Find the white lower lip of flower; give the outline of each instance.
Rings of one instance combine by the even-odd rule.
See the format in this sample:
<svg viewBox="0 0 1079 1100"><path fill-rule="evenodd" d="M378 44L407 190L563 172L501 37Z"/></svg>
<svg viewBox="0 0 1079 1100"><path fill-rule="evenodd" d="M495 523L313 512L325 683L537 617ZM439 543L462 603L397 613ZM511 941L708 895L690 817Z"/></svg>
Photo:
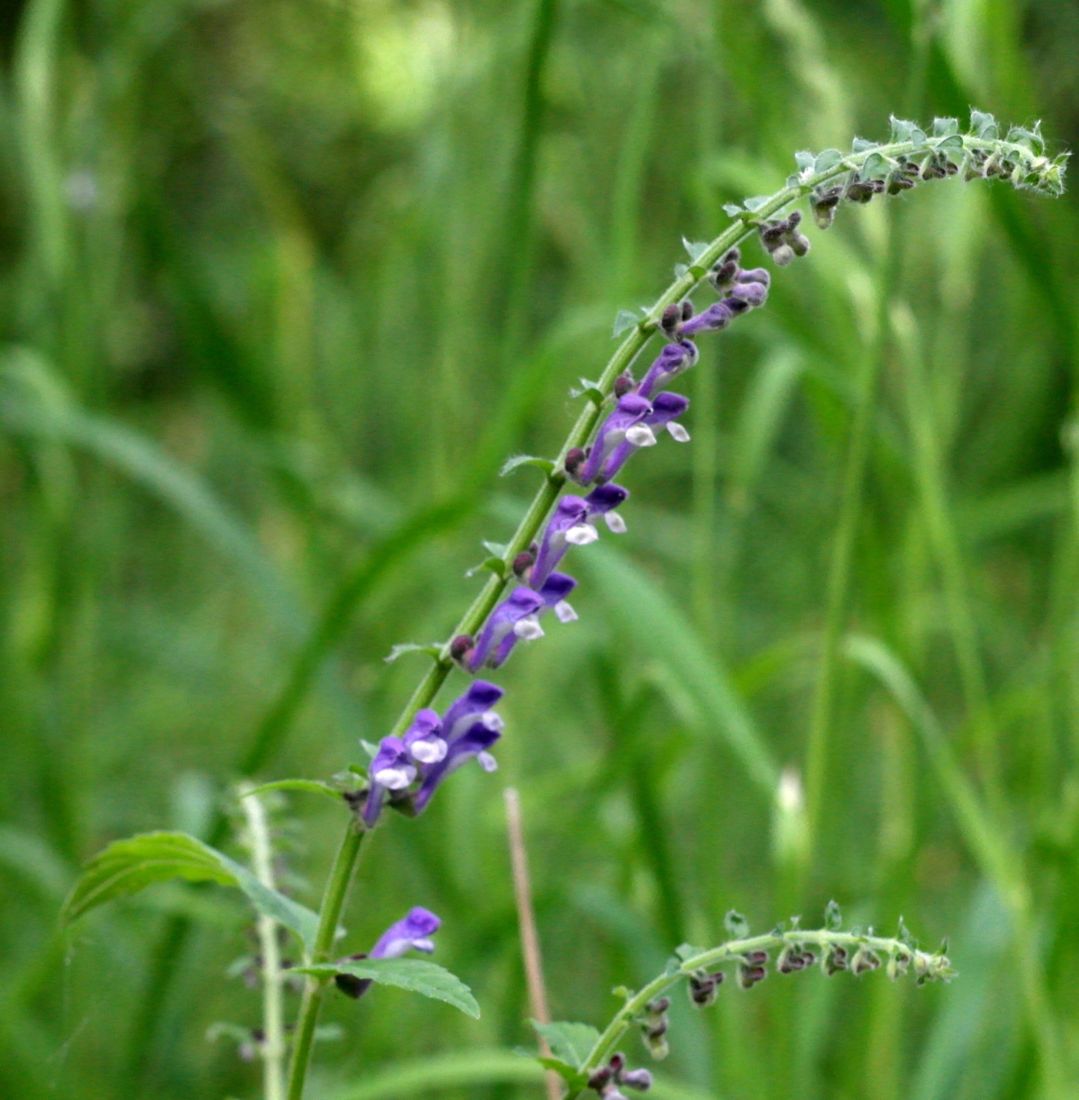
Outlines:
<svg viewBox="0 0 1079 1100"><path fill-rule="evenodd" d="M433 940L426 938L412 940L410 945L413 950L419 951L425 953L433 953L435 946Z"/></svg>
<svg viewBox="0 0 1079 1100"><path fill-rule="evenodd" d="M481 717L481 721L486 728L493 731L501 731L504 727L504 720L496 713L492 711L487 711Z"/></svg>
<svg viewBox="0 0 1079 1100"><path fill-rule="evenodd" d="M604 514L604 518L606 525L611 532L615 534L622 534L626 532L627 526L624 519L618 514L614 512L608 512Z"/></svg>
<svg viewBox="0 0 1079 1100"><path fill-rule="evenodd" d="M432 741L419 741L412 745L409 750L412 757L420 763L429 764L439 762L445 758L447 751L447 743L439 738Z"/></svg>
<svg viewBox="0 0 1079 1100"><path fill-rule="evenodd" d="M556 616L560 622L567 623L577 621L578 615L572 606L567 601L560 601L555 604L553 609Z"/></svg>
<svg viewBox="0 0 1079 1100"><path fill-rule="evenodd" d="M637 447L648 447L656 444L657 441L654 433L648 425L638 424L628 429L625 435L626 441Z"/></svg>
<svg viewBox="0 0 1079 1100"><path fill-rule="evenodd" d="M514 625L513 630L517 637L525 641L538 639L544 635L544 631L536 618L531 615L520 620Z"/></svg>
<svg viewBox="0 0 1079 1100"><path fill-rule="evenodd" d="M683 443L690 441L690 434L684 426L676 422L669 422L666 427L669 434L676 442Z"/></svg>
<svg viewBox="0 0 1079 1100"><path fill-rule="evenodd" d="M567 542L579 546L583 546L595 541L598 537L598 533L593 525L586 523L582 523L569 528L566 532L565 537Z"/></svg>
<svg viewBox="0 0 1079 1100"><path fill-rule="evenodd" d="M483 770L489 773L497 770L498 766L497 762L491 753L484 751L477 754L477 761Z"/></svg>
<svg viewBox="0 0 1079 1100"><path fill-rule="evenodd" d="M407 767L385 768L380 770L374 774L373 778L376 783L390 790L400 790L409 786L414 780L416 776L416 768Z"/></svg>

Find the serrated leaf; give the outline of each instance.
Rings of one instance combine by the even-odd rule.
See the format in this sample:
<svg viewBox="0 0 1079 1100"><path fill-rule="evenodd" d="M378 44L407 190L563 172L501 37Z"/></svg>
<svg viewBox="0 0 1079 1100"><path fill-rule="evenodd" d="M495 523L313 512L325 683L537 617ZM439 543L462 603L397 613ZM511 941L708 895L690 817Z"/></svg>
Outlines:
<svg viewBox="0 0 1079 1100"><path fill-rule="evenodd" d="M499 472L499 477L504 477L522 467L527 466L540 469L546 474L552 473L556 465L552 460L538 456L524 455L517 455L511 457L504 462Z"/></svg>
<svg viewBox="0 0 1079 1100"><path fill-rule="evenodd" d="M596 1028L589 1024L573 1022L553 1022L549 1024L543 1024L533 1020L532 1025L536 1031L547 1043L553 1055L558 1059L577 1069L582 1065L594 1047L600 1033Z"/></svg>
<svg viewBox="0 0 1079 1100"><path fill-rule="evenodd" d="M836 901L832 898L828 903L825 909L824 918L824 925L826 929L834 931L839 930L842 926L842 915L840 907Z"/></svg>
<svg viewBox="0 0 1079 1100"><path fill-rule="evenodd" d="M272 918L297 935L309 951L313 943L318 923L317 914L282 894L263 885L252 872L202 841L185 833L156 832L141 834L112 843L87 863L64 904L61 913L62 922L70 923L106 902L136 893L151 885L179 878L190 882L211 882L240 889L259 912Z"/></svg>
<svg viewBox="0 0 1079 1100"><path fill-rule="evenodd" d="M1010 128L1006 136L1006 141L1023 146L1031 152L1041 155L1044 151L1044 140L1040 133L1040 122L1031 129L1019 126L1014 126Z"/></svg>
<svg viewBox="0 0 1079 1100"><path fill-rule="evenodd" d="M724 918L724 926L729 935L733 938L740 939L748 937L750 930L749 922L742 914L732 909L728 911Z"/></svg>
<svg viewBox="0 0 1079 1100"><path fill-rule="evenodd" d="M974 109L970 113L971 132L977 137L988 140L996 139L999 135L999 128L995 117L991 114Z"/></svg>
<svg viewBox="0 0 1079 1100"><path fill-rule="evenodd" d="M618 337L633 328L640 322L641 318L639 312L634 310L623 309L618 311L613 324L612 333L613 337Z"/></svg>
<svg viewBox="0 0 1079 1100"><path fill-rule="evenodd" d="M722 207L723 212L730 217L734 218L738 217L744 213L745 209L741 203L725 203Z"/></svg>
<svg viewBox="0 0 1079 1100"><path fill-rule="evenodd" d="M959 134L959 123L957 118L951 117L937 117L933 119L932 132L935 137L945 137Z"/></svg>
<svg viewBox="0 0 1079 1100"><path fill-rule="evenodd" d="M392 986L447 1003L474 1018L480 1018L480 1009L468 986L447 969L427 960L403 958L367 959L297 966L290 969L290 973L302 973L325 979L341 974Z"/></svg>
<svg viewBox="0 0 1079 1100"><path fill-rule="evenodd" d="M696 261L708 248L708 242L689 241L683 236L682 243L690 259L691 263Z"/></svg>
<svg viewBox="0 0 1079 1100"><path fill-rule="evenodd" d="M438 659L441 653L441 645L437 643L402 643L393 645L390 652L384 659L385 663L393 663L401 657L413 653L422 653Z"/></svg>
<svg viewBox="0 0 1079 1100"><path fill-rule="evenodd" d="M844 155L839 149L829 148L818 153L814 161L813 170L815 174L825 172L833 168L843 160Z"/></svg>
<svg viewBox="0 0 1079 1100"><path fill-rule="evenodd" d="M242 797L251 797L274 791L294 791L298 792L325 795L337 802L341 801L342 790L327 782L302 778L287 778L261 784L243 792Z"/></svg>
<svg viewBox="0 0 1079 1100"><path fill-rule="evenodd" d="M767 204L771 200L772 196L766 195L759 195L746 198L743 203L746 210L750 212L755 212L759 210Z"/></svg>

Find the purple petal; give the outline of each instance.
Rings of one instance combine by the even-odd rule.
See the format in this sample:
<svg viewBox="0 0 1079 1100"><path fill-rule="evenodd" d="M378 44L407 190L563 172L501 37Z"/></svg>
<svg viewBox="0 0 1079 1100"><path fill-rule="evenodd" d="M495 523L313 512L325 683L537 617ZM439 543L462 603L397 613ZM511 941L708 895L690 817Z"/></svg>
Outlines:
<svg viewBox="0 0 1079 1100"><path fill-rule="evenodd" d="M630 432L651 413L651 406L648 400L639 393L632 392L621 397L598 431L587 459L578 470L577 479L583 484L589 484L598 476L605 461L612 451L619 446ZM680 345L668 345L668 347L677 347Z"/></svg>
<svg viewBox="0 0 1079 1100"><path fill-rule="evenodd" d="M420 788L414 799L414 807L417 813L423 811L437 788L446 777L470 759L484 753L501 737L501 730L492 728L481 720L472 725L465 734L453 742L445 759L427 770Z"/></svg>
<svg viewBox="0 0 1079 1100"><path fill-rule="evenodd" d="M496 669L507 659L518 639L530 633L525 627L533 621L532 617L543 607L543 599L532 589L521 586L493 610L475 645L469 660L469 669L474 672L483 665Z"/></svg>
<svg viewBox="0 0 1079 1100"><path fill-rule="evenodd" d="M640 395L648 399L667 384L671 378L689 368L697 361L698 353L696 346L688 339L680 342L665 345L658 356L653 362L637 390ZM695 320L691 318L682 324L682 331Z"/></svg>
<svg viewBox="0 0 1079 1100"><path fill-rule="evenodd" d="M657 394L650 415L641 423L654 433L654 430L666 425L686 411L689 405L689 400L681 395L668 392ZM611 453L600 474L607 479L615 477L625 463L639 447L628 438ZM689 435L683 432L686 439Z"/></svg>
<svg viewBox="0 0 1079 1100"><path fill-rule="evenodd" d="M440 918L432 912L421 907L414 907L403 919L391 925L383 934L369 953L368 958L396 958L411 950L417 950L426 953L432 952L435 948L430 938L439 928L441 924Z"/></svg>
<svg viewBox="0 0 1079 1100"><path fill-rule="evenodd" d="M374 825L380 813L387 792L406 789L417 777L418 770L406 749L404 741L399 737L389 736L383 738L369 768L370 786L363 812L364 823L370 828Z"/></svg>
<svg viewBox="0 0 1079 1100"><path fill-rule="evenodd" d="M404 745L408 755L411 759L422 764L428 764L442 759L446 753L446 743L441 735L442 723L436 711L424 707L415 716L404 736Z"/></svg>
<svg viewBox="0 0 1079 1100"><path fill-rule="evenodd" d="M530 580L533 586L540 587L564 555L571 544L583 545L597 537L594 528L588 531L588 500L572 494L563 496L558 502L554 512L545 529L536 558L530 573Z"/></svg>
<svg viewBox="0 0 1079 1100"><path fill-rule="evenodd" d="M503 696L503 689L488 681L478 680L472 683L464 694L457 699L446 711L443 722L443 731L446 742L451 743L460 737L478 717L487 715Z"/></svg>

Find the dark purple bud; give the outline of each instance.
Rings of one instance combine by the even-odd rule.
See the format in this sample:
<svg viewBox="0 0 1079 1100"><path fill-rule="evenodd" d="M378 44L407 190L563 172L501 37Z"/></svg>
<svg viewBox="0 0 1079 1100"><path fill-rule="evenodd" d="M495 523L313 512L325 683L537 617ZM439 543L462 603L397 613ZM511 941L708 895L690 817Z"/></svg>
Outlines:
<svg viewBox="0 0 1079 1100"><path fill-rule="evenodd" d="M530 551L522 551L513 558L512 569L513 573L518 577L522 577L532 565L535 560L535 554Z"/></svg>
<svg viewBox="0 0 1079 1100"><path fill-rule="evenodd" d="M739 273L739 266L736 260L730 260L724 259L716 263L711 269L708 275L708 280L717 292L722 293L733 284Z"/></svg>
<svg viewBox="0 0 1079 1100"><path fill-rule="evenodd" d="M600 1092L610 1083L613 1075L611 1069L607 1066L601 1066L591 1074L588 1080L588 1088Z"/></svg>
<svg viewBox="0 0 1079 1100"><path fill-rule="evenodd" d="M682 312L681 305L676 303L672 303L665 308L661 317L660 323L660 327L669 340L677 337L678 329L682 319Z"/></svg>
<svg viewBox="0 0 1079 1100"><path fill-rule="evenodd" d="M801 257L807 255L811 247L811 243L808 237L800 233L795 233L788 238L790 247L795 256Z"/></svg>
<svg viewBox="0 0 1079 1100"><path fill-rule="evenodd" d="M633 376L629 372L625 372L616 378L613 388L613 392L616 399L621 397L628 393L634 388L635 384Z"/></svg>
<svg viewBox="0 0 1079 1100"><path fill-rule="evenodd" d="M458 635L453 638L449 646L449 653L452 660L462 662L474 645L474 641L471 635Z"/></svg>
<svg viewBox="0 0 1079 1100"><path fill-rule="evenodd" d="M587 456L587 452L584 448L578 447L573 447L567 453L564 462L564 466L567 473L572 477L583 463Z"/></svg>
<svg viewBox="0 0 1079 1100"><path fill-rule="evenodd" d="M761 966L741 966L739 973L739 979L741 987L747 990L765 979L767 972L765 967Z"/></svg>
<svg viewBox="0 0 1079 1100"><path fill-rule="evenodd" d="M655 1015L661 1015L665 1013L669 1010L671 1003L671 998L665 995L650 1002L646 1006L646 1012Z"/></svg>
<svg viewBox="0 0 1079 1100"><path fill-rule="evenodd" d="M743 958L747 965L754 966L763 965L767 963L769 959L768 951L763 950L756 950L745 953Z"/></svg>
<svg viewBox="0 0 1079 1100"><path fill-rule="evenodd" d="M617 1052L610 1057L608 1064L613 1074L617 1077L624 1070L626 1063L625 1055L621 1052Z"/></svg>
<svg viewBox="0 0 1079 1100"><path fill-rule="evenodd" d="M879 968L881 964L879 956L871 950L865 947L860 947L851 960L850 969L856 975Z"/></svg>
<svg viewBox="0 0 1079 1100"><path fill-rule="evenodd" d="M693 305L689 299L684 299L681 303L681 320L684 321L688 320L693 315L694 311Z"/></svg>
<svg viewBox="0 0 1079 1100"><path fill-rule="evenodd" d="M737 283L731 288L730 297L724 300L730 307L735 302L740 301L752 308L760 307L766 302L768 295L768 283L752 281L743 283Z"/></svg>

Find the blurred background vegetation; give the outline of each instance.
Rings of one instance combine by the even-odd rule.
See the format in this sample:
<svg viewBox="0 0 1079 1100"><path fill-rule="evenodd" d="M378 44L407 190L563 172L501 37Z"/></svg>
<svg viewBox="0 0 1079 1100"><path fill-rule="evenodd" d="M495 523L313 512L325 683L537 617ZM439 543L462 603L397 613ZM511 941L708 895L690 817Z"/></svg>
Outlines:
<svg viewBox="0 0 1079 1100"><path fill-rule="evenodd" d="M687 239L715 236L723 203L780 186L796 151L886 135L888 112L926 119L978 106L1011 123L1040 119L1059 149L1079 130L1079 8L1052 0L681 0L140 0L29 0L0 12L0 517L3 767L0 771L0 1094L23 1098L256 1096L259 1078L228 1042L203 1039L214 1021L257 1025L257 996L225 971L252 946L241 903L214 891L159 889L94 915L63 941L55 915L79 863L114 837L160 827L206 832L239 776L330 775L385 731L423 669L422 658L382 663L392 643L443 638L477 584L462 573L511 528L532 488L527 470L496 478L510 452L554 453L576 409L568 387L600 370L616 309L654 300ZM762 929L797 911L813 924L833 895L852 919L890 932L900 914L929 947L947 933L961 979L950 987L777 976L696 1016L679 1002L656 1097L985 1098L1079 1095L1079 445L1074 204L953 181L851 211L775 284L769 307L703 347L688 385L692 447L661 446L630 467L629 534L575 555L580 621L516 656L505 672L507 729L498 777L462 772L417 823L392 819L364 858L345 945L359 951L414 903L444 916L436 958L471 984L485 1011L480 1023L390 989L328 1006L344 1038L320 1047L312 1097L538 1097L533 1069L507 1052L530 1042L499 788L520 785L553 1014L602 1024L615 1009L611 986L644 982L679 941L718 942L730 906ZM341 813L297 794L279 808L279 840L296 896L315 905ZM775 797L780 768L795 769L821 822L811 845L797 804ZM418 1090L383 1076L394 1062L416 1068Z"/></svg>

